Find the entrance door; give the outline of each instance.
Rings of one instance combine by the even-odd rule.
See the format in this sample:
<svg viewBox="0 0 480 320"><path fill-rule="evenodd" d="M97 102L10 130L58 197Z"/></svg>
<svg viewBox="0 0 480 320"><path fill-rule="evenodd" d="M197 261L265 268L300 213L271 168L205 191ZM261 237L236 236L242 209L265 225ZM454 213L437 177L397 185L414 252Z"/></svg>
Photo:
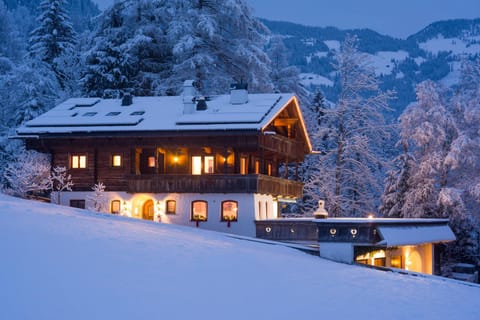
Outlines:
<svg viewBox="0 0 480 320"><path fill-rule="evenodd" d="M143 206L142 218L148 220L153 220L154 216L154 204L152 200L150 199L145 202Z"/></svg>

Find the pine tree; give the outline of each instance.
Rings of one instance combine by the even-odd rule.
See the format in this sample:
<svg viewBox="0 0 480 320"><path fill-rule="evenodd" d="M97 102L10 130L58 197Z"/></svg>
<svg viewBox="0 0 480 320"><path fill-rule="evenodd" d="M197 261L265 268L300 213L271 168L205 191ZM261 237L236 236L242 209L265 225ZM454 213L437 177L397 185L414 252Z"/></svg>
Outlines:
<svg viewBox="0 0 480 320"><path fill-rule="evenodd" d="M86 67L81 80L83 91L90 96L100 96L113 98L119 97L126 91L138 96L151 95L161 95L166 93L168 87L164 82L171 67L168 65L171 48L166 42L164 30L168 24L168 4L163 1L118 1L101 16L99 25L90 42L93 47L86 53L85 60Z"/></svg>
<svg viewBox="0 0 480 320"><path fill-rule="evenodd" d="M480 141L478 127L480 116L480 108L478 103L480 99L480 68L477 62L464 62L460 84L453 93L430 81L426 81L417 85L417 102L408 107L401 116L401 139L407 141L415 158L410 167L404 195L404 202L398 204L401 217L448 218L451 226L458 240L448 245L446 253L449 260L478 262L479 245L478 241L480 229L479 225L478 204L480 200L478 189L480 179L472 173L480 170Z"/></svg>
<svg viewBox="0 0 480 320"><path fill-rule="evenodd" d="M326 198L328 211L334 216L362 216L378 208L385 165L383 148L387 138L390 134L390 129L384 120L383 113L389 110L388 101L392 96L392 92L383 92L379 87L379 83L370 64L367 56L358 52L356 37L347 36L336 56L336 63L335 67L339 75L338 79L341 90L338 102L334 108L327 110L322 118L323 127L317 134L322 137L325 148L322 152L320 163L319 174L321 192Z"/></svg>
<svg viewBox="0 0 480 320"><path fill-rule="evenodd" d="M296 67L288 65L286 54L287 50L280 36L271 36L267 52L271 61L271 78L276 92L291 92L295 93L302 103L307 103L308 99L306 96L306 91L300 84L299 69Z"/></svg>
<svg viewBox="0 0 480 320"><path fill-rule="evenodd" d="M7 9L3 2L0 2L0 43L2 44L0 47L0 56L8 57L15 60L21 57L22 50L22 46L19 33L14 22L13 23L14 19L12 15Z"/></svg>
<svg viewBox="0 0 480 320"><path fill-rule="evenodd" d="M76 41L76 36L71 24L70 19L64 8L66 4L64 0L43 0L40 4L40 14L37 19L39 26L31 32L29 52L30 56L49 65L55 73L63 88L69 79L68 69L66 66L66 61L70 61L74 53L74 48Z"/></svg>
<svg viewBox="0 0 480 320"><path fill-rule="evenodd" d="M322 199L326 199L327 195L322 192L322 186L326 184L322 170L325 169L322 154L307 155L299 167L299 173L304 183L304 193L302 200L299 204L299 210L304 214L312 214L317 208L318 201ZM307 129L310 134L313 150L322 152L327 149L325 142L325 128L322 122L329 108L321 91L317 90L312 100L312 103L307 105L307 108L303 108L306 121Z"/></svg>
<svg viewBox="0 0 480 320"><path fill-rule="evenodd" d="M185 79L195 80L200 86L199 90L205 94L225 93L233 81L248 83L250 90L258 92L270 91L272 87L269 77L269 58L263 51L266 41L264 35L268 30L251 15L250 11L244 0L233 0L229 1L215 0L175 0L175 19L168 28L168 36L173 46L174 66L172 76L168 79L177 89Z"/></svg>
<svg viewBox="0 0 480 320"><path fill-rule="evenodd" d="M405 203L402 209L402 217L439 217L439 209L437 201L441 189L446 187L450 168L444 161L451 147L452 142L458 135L455 123L444 99L444 89L431 81L424 81L417 86L417 103L409 106L401 116L401 136L404 141L408 140L417 163L408 180L409 188L405 195Z"/></svg>
<svg viewBox="0 0 480 320"><path fill-rule="evenodd" d="M388 217L394 217L398 218L403 216L402 209L405 203L405 197L409 187L408 181L410 177L412 169L415 164L415 160L412 154L409 152L407 143L403 141L398 142L402 147L402 152L392 160L393 164L393 168L387 173L387 177L385 180L385 188L382 197L382 202L379 211L381 215Z"/></svg>

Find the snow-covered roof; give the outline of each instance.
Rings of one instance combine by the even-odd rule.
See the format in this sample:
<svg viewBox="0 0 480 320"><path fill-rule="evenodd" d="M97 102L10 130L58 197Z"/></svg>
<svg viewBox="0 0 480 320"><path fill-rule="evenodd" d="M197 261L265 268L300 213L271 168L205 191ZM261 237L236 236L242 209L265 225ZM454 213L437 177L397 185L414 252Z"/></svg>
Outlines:
<svg viewBox="0 0 480 320"><path fill-rule="evenodd" d="M332 223L359 224L376 224L378 225L395 224L447 224L449 219L437 219L415 218L356 218L352 217L340 218L333 218L329 217L326 219L315 219L314 221L318 223L324 223L328 224Z"/></svg>
<svg viewBox="0 0 480 320"><path fill-rule="evenodd" d="M445 224L446 225L421 225L399 226L379 226L377 229L383 240L376 244L386 245L390 247L392 246L409 245L415 245L427 243L432 243L448 241L452 241L456 239L455 236L449 226Z"/></svg>
<svg viewBox="0 0 480 320"><path fill-rule="evenodd" d="M31 135L94 132L98 133L105 132L163 131L246 130L263 130L292 100L301 118L301 114L298 104L294 95L289 93L279 94L249 94L247 103L240 104L230 104L230 95L213 96L207 100L207 110L199 111L195 110L190 113L184 113L184 96L138 97L133 97L133 104L126 106L122 106L122 99L76 98L67 100L49 111L28 122L17 130L18 136ZM307 139L309 139L302 118L301 124Z"/></svg>

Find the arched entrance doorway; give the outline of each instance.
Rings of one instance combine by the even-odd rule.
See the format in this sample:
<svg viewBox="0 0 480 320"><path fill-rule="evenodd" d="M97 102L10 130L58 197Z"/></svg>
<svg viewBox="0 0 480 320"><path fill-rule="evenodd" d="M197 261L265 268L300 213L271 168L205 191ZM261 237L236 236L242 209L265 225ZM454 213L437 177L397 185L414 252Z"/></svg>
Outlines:
<svg viewBox="0 0 480 320"><path fill-rule="evenodd" d="M145 203L143 205L142 214L142 218L148 220L153 220L154 218L154 204L152 199L145 201Z"/></svg>

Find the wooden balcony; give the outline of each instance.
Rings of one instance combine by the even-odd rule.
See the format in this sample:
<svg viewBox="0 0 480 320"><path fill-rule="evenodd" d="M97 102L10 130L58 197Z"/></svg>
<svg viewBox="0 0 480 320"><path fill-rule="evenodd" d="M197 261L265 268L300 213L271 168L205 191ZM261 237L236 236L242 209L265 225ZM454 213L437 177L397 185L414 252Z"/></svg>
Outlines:
<svg viewBox="0 0 480 320"><path fill-rule="evenodd" d="M128 177L128 192L133 193L251 193L270 194L276 196L293 197L297 198L302 196L303 184L299 182L265 175L241 175L237 174L227 175L219 175L213 174L197 175L169 174L147 175L132 175Z"/></svg>
<svg viewBox="0 0 480 320"><path fill-rule="evenodd" d="M273 152L277 154L277 156L282 155L286 156L286 158L294 159L298 159L299 161L303 161L305 152L304 150L305 146L297 141L284 137L280 135L270 135L259 135L259 146L263 148L264 150Z"/></svg>

